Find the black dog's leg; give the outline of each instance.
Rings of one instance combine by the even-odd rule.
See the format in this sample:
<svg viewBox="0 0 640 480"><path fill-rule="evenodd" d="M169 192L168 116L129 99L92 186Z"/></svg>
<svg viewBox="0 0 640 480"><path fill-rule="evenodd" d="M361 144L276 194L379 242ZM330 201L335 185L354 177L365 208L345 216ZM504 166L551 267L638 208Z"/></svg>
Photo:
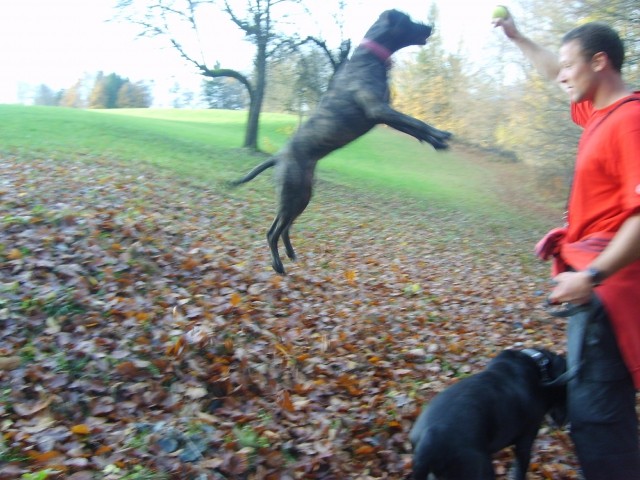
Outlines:
<svg viewBox="0 0 640 480"><path fill-rule="evenodd" d="M536 428L535 432L523 435L518 442L514 445L515 460L511 478L514 480L526 480L526 474L530 463L531 451L537 432Z"/></svg>
<svg viewBox="0 0 640 480"><path fill-rule="evenodd" d="M493 467L491 458L488 452L482 452L475 450L463 450L458 451L458 460L455 464L448 467L446 472L442 472L442 477L453 480L495 480L495 473Z"/></svg>

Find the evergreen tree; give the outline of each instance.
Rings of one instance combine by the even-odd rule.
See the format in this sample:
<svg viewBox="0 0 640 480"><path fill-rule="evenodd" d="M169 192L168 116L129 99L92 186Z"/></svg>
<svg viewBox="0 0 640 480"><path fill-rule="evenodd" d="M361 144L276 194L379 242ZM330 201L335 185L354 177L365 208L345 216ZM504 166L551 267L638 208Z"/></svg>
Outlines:
<svg viewBox="0 0 640 480"><path fill-rule="evenodd" d="M114 73L108 75L104 75L103 72L99 72L96 78L94 86L89 96L88 108L116 108L118 105L118 94L121 88L128 80Z"/></svg>
<svg viewBox="0 0 640 480"><path fill-rule="evenodd" d="M34 99L34 105L47 106L57 106L60 100L61 94L54 92L49 86L42 84L36 88Z"/></svg>

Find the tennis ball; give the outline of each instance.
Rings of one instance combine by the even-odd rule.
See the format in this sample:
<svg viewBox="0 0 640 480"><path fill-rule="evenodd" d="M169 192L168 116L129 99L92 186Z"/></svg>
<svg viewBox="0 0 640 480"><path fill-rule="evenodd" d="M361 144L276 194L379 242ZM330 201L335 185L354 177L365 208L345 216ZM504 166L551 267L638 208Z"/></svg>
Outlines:
<svg viewBox="0 0 640 480"><path fill-rule="evenodd" d="M492 14L492 18L497 19L504 19L508 18L509 14L507 8L501 5L499 5L494 9Z"/></svg>

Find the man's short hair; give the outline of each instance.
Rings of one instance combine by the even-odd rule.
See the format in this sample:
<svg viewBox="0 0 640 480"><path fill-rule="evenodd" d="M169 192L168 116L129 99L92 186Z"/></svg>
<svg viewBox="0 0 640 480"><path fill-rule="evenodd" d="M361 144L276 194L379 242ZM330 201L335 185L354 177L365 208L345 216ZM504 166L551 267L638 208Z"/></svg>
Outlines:
<svg viewBox="0 0 640 480"><path fill-rule="evenodd" d="M562 40L562 44L575 40L579 41L582 48L582 52L587 60L591 60L596 53L603 52L608 56L613 68L620 73L624 59L624 45L618 34L610 27L604 23L596 22L589 22L573 29L566 34Z"/></svg>

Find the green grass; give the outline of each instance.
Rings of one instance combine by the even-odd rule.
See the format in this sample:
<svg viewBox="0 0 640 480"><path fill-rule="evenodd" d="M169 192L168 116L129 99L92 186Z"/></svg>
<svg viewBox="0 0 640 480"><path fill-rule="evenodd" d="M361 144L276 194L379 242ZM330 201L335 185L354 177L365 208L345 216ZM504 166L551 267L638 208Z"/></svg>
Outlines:
<svg viewBox="0 0 640 480"><path fill-rule="evenodd" d="M261 157L242 148L247 112L211 110L137 109L107 110L82 110L51 107L32 107L0 105L0 152L24 156L35 155L74 157L90 161L95 158L112 158L121 161L149 164L168 170L184 178L213 185L241 175L261 161ZM372 193L415 201L453 212L484 216L500 221L524 221L522 213L506 204L493 192L496 164L489 169L486 162L475 163L450 152L437 152L430 146L384 126L380 126L350 145L330 155L319 163L318 180L338 183L351 189L365 189ZM271 154L283 145L297 126L297 118L290 115L263 113L259 134L260 147ZM272 180L268 174L253 184Z"/></svg>
<svg viewBox="0 0 640 480"><path fill-rule="evenodd" d="M336 183L365 185L370 189L385 191L390 190L395 193L428 200L440 206L476 210L499 210L498 199L484 186L491 180L485 164L473 164L449 152L437 152L429 145L380 125L368 136L361 138L348 148L328 157L319 166L319 171Z"/></svg>

